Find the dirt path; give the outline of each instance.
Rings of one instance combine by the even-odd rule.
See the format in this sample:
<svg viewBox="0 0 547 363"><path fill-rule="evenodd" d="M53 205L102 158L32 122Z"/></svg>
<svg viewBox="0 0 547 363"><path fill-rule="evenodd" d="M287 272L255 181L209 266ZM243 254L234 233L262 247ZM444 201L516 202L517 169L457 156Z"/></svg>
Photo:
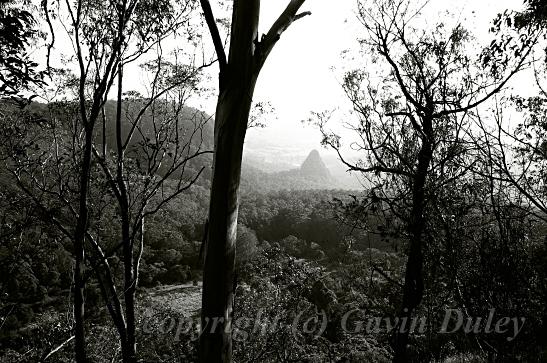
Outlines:
<svg viewBox="0 0 547 363"><path fill-rule="evenodd" d="M198 286L194 286L191 284L174 285L162 286L147 290L145 293L146 299L153 305L157 304L167 309L172 310L187 317L193 317L200 313L201 305L201 295L202 287L200 282Z"/></svg>

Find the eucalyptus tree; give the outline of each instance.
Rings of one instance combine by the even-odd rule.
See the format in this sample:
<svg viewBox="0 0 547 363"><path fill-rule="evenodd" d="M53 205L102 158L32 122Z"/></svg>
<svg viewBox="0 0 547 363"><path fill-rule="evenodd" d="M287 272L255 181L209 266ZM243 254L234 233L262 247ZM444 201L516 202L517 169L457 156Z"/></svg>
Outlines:
<svg viewBox="0 0 547 363"><path fill-rule="evenodd" d="M103 173L108 192L113 196L117 206L119 241L109 247L107 252L103 251L104 247L89 234L88 238L92 248L98 259L97 277L100 283L102 293L112 318L129 355L123 358L134 362L136 353L136 294L141 256L145 245L145 220L151 217L197 182L208 161L204 156L212 152L204 139L204 131L211 117L186 105L187 100L195 91L203 65L172 64L159 58L150 66L155 74L150 93L147 97L131 94L125 96L118 92L115 115L104 113L102 139L93 146L94 155ZM108 258L119 253L123 258L123 311ZM108 136L114 136L113 146L108 146ZM107 134L114 127L113 135Z"/></svg>
<svg viewBox="0 0 547 363"><path fill-rule="evenodd" d="M444 186L469 174L475 162L476 149L469 135L473 132L469 116L477 112L477 108L502 90L512 76L520 70L530 50L529 42L516 47L519 56L515 62L507 64L507 71L487 72L481 70L484 58L498 54L491 51L477 52L472 49L473 37L461 24L448 25L440 22L427 29L419 29L412 25L412 20L423 16L423 7L413 8L408 0L377 0L368 8L365 2L359 2L358 13L366 34L360 41L363 53L370 53L372 61L364 68L349 71L344 78L343 88L351 103L356 122L348 121L357 141L350 146L362 155L355 163L346 154L339 135L329 130L326 123L332 114L319 112L316 117L324 137L323 143L334 149L348 169L362 173L370 185L370 199L380 201L404 226L404 236L408 240L406 269L398 322L393 331L394 362L406 362L410 359L407 350L410 332L404 322L409 321L424 296L424 253L428 247L429 216L433 212L432 201Z"/></svg>
<svg viewBox="0 0 547 363"><path fill-rule="evenodd" d="M47 134L37 135L37 142L23 145L36 147L37 152L22 152L9 165L22 190L28 193L43 212L73 243L74 265L74 338L77 363L86 361L84 311L85 282L91 277L84 264L89 262L99 283L106 305L119 334L122 357L125 362L136 362L136 341L135 296L140 255L142 251L144 218L154 213L194 183L200 171L190 177L184 171L189 162L203 153L200 137L206 118L195 115L184 121L182 114L188 94L197 91L200 69L208 65L191 61L171 60L163 54L163 43L169 37L184 32L185 38L192 40L193 32L190 23L194 2L154 1L135 1L131 0L100 2L79 0L72 1L57 1L44 7L46 20L54 37L68 40L72 52L60 55L68 69L52 69L51 73L60 75L59 79L53 79L44 90L48 110L42 112ZM124 96L124 73L133 63L144 63L145 71L153 76L149 94L136 101ZM106 204L115 200L118 205L121 242L105 251L100 244L100 216ZM123 301L119 296L108 261L120 248L123 259ZM115 116L107 112L107 99L114 90L116 95ZM58 202L53 207L42 199L44 195L58 197ZM114 130L114 143L107 145L107 125ZM132 104L133 117L124 112L124 105ZM20 124L11 129L21 135ZM102 121L102 134L97 130ZM149 121L143 127L143 118Z"/></svg>
<svg viewBox="0 0 547 363"><path fill-rule="evenodd" d="M78 71L77 82L78 86L77 95L79 107L79 120L82 125L84 138L79 169L77 219L73 234L73 250L75 262L74 269L74 309L75 331L75 353L77 362L86 362L84 314L85 296L84 268L85 254L84 244L88 227L89 208L88 199L92 160L93 135L98 117L114 81L119 66L124 45L127 21L135 9L135 5L129 8L126 0L120 4L87 2L83 0L79 0L73 3L58 1L54 14L57 19L67 20L66 32L70 39ZM90 94L86 93L88 84L92 84ZM65 22L60 22L63 27ZM48 11L48 18L51 23Z"/></svg>
<svg viewBox="0 0 547 363"><path fill-rule="evenodd" d="M237 0L233 2L228 57L226 53L209 0L200 0L201 5L212 39L218 60L219 70L219 92L215 115L214 138L215 138L212 182L203 281L202 314L202 333L200 337L200 361L205 362L232 362L232 315L234 292L235 253L238 210L238 199L243 145L249 121L249 117L255 85L261 70L268 56L286 29L295 21L310 13L299 11L305 0L291 0L266 34L259 36L258 31L260 12L260 0L242 1Z"/></svg>

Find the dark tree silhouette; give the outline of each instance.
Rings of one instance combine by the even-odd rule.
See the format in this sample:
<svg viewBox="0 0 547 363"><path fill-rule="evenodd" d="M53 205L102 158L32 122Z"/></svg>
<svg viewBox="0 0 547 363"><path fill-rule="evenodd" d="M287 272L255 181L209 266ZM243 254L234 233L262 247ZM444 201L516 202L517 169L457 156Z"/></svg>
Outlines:
<svg viewBox="0 0 547 363"><path fill-rule="evenodd" d="M442 23L430 30L414 30L409 23L421 9L413 11L409 1L388 1L374 1L371 9L360 3L359 14L368 36L361 42L388 69L385 77L377 87L367 72L358 70L347 73L343 86L359 121L352 126L358 137L353 147L366 156L357 162L353 162L344 157L339 136L327 130L325 124L331 114L321 113L316 115L324 138L323 142L338 152L341 160L351 170L363 173L372 185L370 199L385 201L390 211L404 221L408 242L406 271L398 323L393 332L394 362L408 362L407 347L410 331L400 325L410 318L422 300L424 293L424 248L430 202L435 192L445 184L468 173L473 165L473 159L468 157L473 144L468 136L470 125L469 116L477 107L490 99L502 89L513 75L520 70L531 48L527 41L523 44L515 64L509 64L506 72L487 74L478 68L480 53L474 61L469 45L472 36L459 24L449 29Z"/></svg>

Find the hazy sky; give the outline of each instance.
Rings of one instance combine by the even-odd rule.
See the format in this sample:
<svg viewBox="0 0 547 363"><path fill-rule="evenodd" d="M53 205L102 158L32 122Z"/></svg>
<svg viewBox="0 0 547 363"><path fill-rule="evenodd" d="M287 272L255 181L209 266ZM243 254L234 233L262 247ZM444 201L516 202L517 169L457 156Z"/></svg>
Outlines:
<svg viewBox="0 0 547 363"><path fill-rule="evenodd" d="M351 47L356 48L356 37L362 34L362 25L356 21L356 0L307 0L302 9L311 11L312 15L301 19L292 25L282 37L267 61L256 87L255 100L269 100L276 110L277 119L269 121L265 129L251 129L248 134L247 145L252 148L269 143L290 147L295 147L303 153L312 148L318 148L320 138L317 130L302 124L301 120L308 118L311 110L319 111L347 104L340 85L341 71L331 69L341 67L341 51ZM480 40L487 39L489 24L496 14L506 9L518 9L523 6L521 0L431 0L424 10L427 19L446 19L446 10L458 15L460 21ZM263 0L261 12L261 32L265 32L286 5L289 0Z"/></svg>
<svg viewBox="0 0 547 363"><path fill-rule="evenodd" d="M320 135L316 129L301 122L310 116L310 111L320 111L337 107L344 109L349 107L340 84L344 63L341 58L342 50L358 48L356 38L365 34L356 17L356 8L357 0L307 0L301 10L309 10L313 14L297 21L285 32L266 62L258 81L254 97L255 101L269 101L275 110L275 116L270 116L265 121L267 128L249 130L246 142L246 150L266 149L272 147L285 149L293 161L303 157L313 148L319 148ZM522 0L430 0L424 9L423 21L449 20L460 21L480 40L485 40L488 35L489 24L496 14L506 9L519 9L522 5ZM260 33L265 33L290 0L262 0ZM127 90L141 88L147 81L135 73L126 71L125 84ZM53 59L63 52L70 53L71 46L61 30L56 38L56 52ZM212 97L206 100L194 101L196 106L212 114L214 110L216 98ZM212 47L208 31L203 38L211 52ZM221 15L215 0L210 0L217 17ZM214 79L219 71L216 64L209 71ZM173 42L167 46L176 46L178 42ZM447 16L446 10L455 15ZM320 153L328 153L324 149Z"/></svg>

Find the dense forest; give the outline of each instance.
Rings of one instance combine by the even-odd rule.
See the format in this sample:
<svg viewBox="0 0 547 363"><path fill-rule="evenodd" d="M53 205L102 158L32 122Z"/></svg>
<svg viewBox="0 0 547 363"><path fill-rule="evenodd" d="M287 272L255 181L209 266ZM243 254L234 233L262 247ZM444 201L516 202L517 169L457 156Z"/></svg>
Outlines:
<svg viewBox="0 0 547 363"><path fill-rule="evenodd" d="M0 362L445 362L547 362L547 4L539 0L526 0L515 9L504 9L487 22L474 24L456 11L435 12L439 1L357 0L346 17L359 28L354 47L343 51L337 64L343 101L333 109L310 109L305 125L321 137L297 167L273 169L244 154L248 129L267 128L273 110L253 98L263 68L269 57L297 26L304 30L318 3L290 0L262 35L260 1L129 0L111 1L70 0L0 1ZM341 181L322 159L324 154L335 155L350 178ZM214 112L201 107L207 99L217 100ZM349 188L351 177L360 182Z"/></svg>

